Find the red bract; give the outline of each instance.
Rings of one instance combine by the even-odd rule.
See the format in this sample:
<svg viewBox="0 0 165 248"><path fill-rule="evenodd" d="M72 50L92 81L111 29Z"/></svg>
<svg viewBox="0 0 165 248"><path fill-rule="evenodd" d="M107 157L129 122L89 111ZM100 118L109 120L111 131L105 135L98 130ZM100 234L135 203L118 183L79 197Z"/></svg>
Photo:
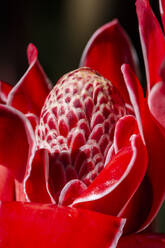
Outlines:
<svg viewBox="0 0 165 248"><path fill-rule="evenodd" d="M136 75L138 69L136 53L128 37L116 19L100 28L91 38L82 56L80 68L63 76L52 90L48 80L38 61L37 49L30 43L28 51L29 68L17 85L12 87L1 81L0 106L0 170L1 174L0 191L0 247L55 247L59 248L90 247L116 247L124 226L124 235L121 239L117 247L164 247L164 235L146 234L130 234L134 232L140 232L150 225L164 200L165 192L164 174L165 124L165 89L164 85L165 75L165 43L164 36L147 0L137 0L136 3L140 34L145 63L147 79L147 94L146 98ZM164 11L165 3L160 0L160 6L163 24L165 23Z"/></svg>
<svg viewBox="0 0 165 248"><path fill-rule="evenodd" d="M87 247L97 248L104 247L114 247L121 235L119 231L125 223L117 217L105 216L105 215L81 209L82 210L66 207L60 207L52 205L43 205L14 202L12 203L2 203L0 210L0 220L1 224L0 229L0 238L1 236L0 245L2 247L39 247L43 248L47 247L51 248L58 247L67 247L74 248L78 247L82 248ZM101 225L101 229L97 227ZM16 231L13 230L17 227Z"/></svg>
<svg viewBox="0 0 165 248"><path fill-rule="evenodd" d="M51 88L51 86L48 79L39 63L38 58L38 52L36 48L35 48L33 44L29 44L27 51L27 55L29 64L29 68L20 80L10 92L9 96L8 97L8 104L24 113L33 113L39 116L41 109L46 97L48 94Z"/></svg>

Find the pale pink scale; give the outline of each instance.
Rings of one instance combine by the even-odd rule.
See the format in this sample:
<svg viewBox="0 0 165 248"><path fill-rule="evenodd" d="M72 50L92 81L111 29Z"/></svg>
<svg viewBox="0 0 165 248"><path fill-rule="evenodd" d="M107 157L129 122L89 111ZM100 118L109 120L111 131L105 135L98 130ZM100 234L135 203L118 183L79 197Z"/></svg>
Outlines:
<svg viewBox="0 0 165 248"><path fill-rule="evenodd" d="M94 164L98 164L98 163L103 161L103 157L99 154L96 154L93 158Z"/></svg>
<svg viewBox="0 0 165 248"><path fill-rule="evenodd" d="M94 105L93 101L91 97L87 97L89 98L86 98L84 103L85 107L85 111L86 115L90 122L93 113Z"/></svg>
<svg viewBox="0 0 165 248"><path fill-rule="evenodd" d="M86 139L87 140L90 134L90 129L87 121L83 119L81 120L79 120L79 129L83 131Z"/></svg>
<svg viewBox="0 0 165 248"><path fill-rule="evenodd" d="M59 130L60 135L65 136L63 137L67 137L67 136L69 132L69 127L67 123L66 118L60 118L58 122Z"/></svg>
<svg viewBox="0 0 165 248"><path fill-rule="evenodd" d="M96 141L97 142L99 142L100 139L104 133L103 126L104 125L100 124L96 126L95 125L89 137L89 139L92 139Z"/></svg>
<svg viewBox="0 0 165 248"><path fill-rule="evenodd" d="M82 146L86 143L85 137L83 133L84 132L79 131L76 133L74 133L71 144L71 155L73 163L74 163L74 161L76 157L76 155L77 155L80 148Z"/></svg>
<svg viewBox="0 0 165 248"><path fill-rule="evenodd" d="M93 129L96 125L101 124L103 124L104 120L105 120L104 117L100 111L96 112L95 114L93 114L91 122L91 129Z"/></svg>
<svg viewBox="0 0 165 248"><path fill-rule="evenodd" d="M78 178L88 185L89 185L100 172L104 166L107 153L112 144L115 125L119 118L126 114L126 107L121 97L110 81L104 78L94 71L88 68L80 68L63 76L57 83L48 96L42 109L39 123L36 129L36 138L38 143L38 147L48 149L53 159L53 165L50 163L52 175L55 175L50 180L54 185L56 192L62 189L64 183L71 179ZM56 171L61 171L60 179L57 178Z"/></svg>
<svg viewBox="0 0 165 248"><path fill-rule="evenodd" d="M73 102L73 106L74 108L78 108L82 109L83 107L83 106L79 97L75 98Z"/></svg>

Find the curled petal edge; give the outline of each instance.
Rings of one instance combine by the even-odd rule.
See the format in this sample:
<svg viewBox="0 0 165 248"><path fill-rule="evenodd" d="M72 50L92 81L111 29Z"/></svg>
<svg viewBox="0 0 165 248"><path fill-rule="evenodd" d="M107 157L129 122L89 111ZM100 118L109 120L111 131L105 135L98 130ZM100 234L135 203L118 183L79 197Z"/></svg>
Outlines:
<svg viewBox="0 0 165 248"><path fill-rule="evenodd" d="M29 44L28 48L27 49L27 54L29 63L29 67L23 76L17 84L13 87L8 96L8 99L7 104L14 107L24 113L33 113L39 116L42 107L46 98L50 91L52 87L49 81L38 60L38 53L37 49L33 44Z"/></svg>

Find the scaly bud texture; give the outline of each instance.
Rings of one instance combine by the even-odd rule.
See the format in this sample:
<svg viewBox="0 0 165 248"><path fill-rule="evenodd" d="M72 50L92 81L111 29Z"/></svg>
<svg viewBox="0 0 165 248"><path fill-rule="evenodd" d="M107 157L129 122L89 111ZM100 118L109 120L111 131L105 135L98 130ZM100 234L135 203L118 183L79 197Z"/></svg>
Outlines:
<svg viewBox="0 0 165 248"><path fill-rule="evenodd" d="M87 186L91 183L104 167L105 160L108 150L112 146L115 124L119 118L126 114L126 109L123 100L111 82L98 74L94 71L88 68L80 68L63 76L57 83L48 96L41 112L40 121L36 131L36 135L39 148L45 148L49 150L53 159L53 164L51 161L52 172L54 167L57 173L57 167L63 167L65 180L63 180L63 184L72 179L81 179Z"/></svg>

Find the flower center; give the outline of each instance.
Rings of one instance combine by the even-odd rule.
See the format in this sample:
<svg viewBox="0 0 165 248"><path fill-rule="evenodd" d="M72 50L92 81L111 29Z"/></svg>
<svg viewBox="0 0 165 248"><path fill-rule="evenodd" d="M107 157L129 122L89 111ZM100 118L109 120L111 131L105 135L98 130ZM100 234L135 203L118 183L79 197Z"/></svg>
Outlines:
<svg viewBox="0 0 165 248"><path fill-rule="evenodd" d="M39 148L44 148L49 150L53 159L53 163L50 164L55 170L60 167L63 167L65 174L65 182L75 178L82 180L88 186L100 172L103 169L107 153L112 144L115 125L119 118L126 114L126 109L124 103L116 89L111 83L110 81L104 78L95 72L88 68L80 68L63 76L57 83L48 96L41 112L40 121L36 131L36 136Z"/></svg>

